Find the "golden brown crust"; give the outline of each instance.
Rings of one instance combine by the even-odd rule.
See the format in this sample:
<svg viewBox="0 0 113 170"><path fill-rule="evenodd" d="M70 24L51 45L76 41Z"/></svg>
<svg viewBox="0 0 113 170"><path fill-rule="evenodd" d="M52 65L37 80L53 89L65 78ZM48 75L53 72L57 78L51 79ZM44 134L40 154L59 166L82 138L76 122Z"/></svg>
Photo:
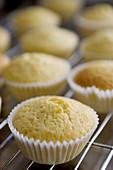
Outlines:
<svg viewBox="0 0 113 170"><path fill-rule="evenodd" d="M77 73L78 74L74 77L74 81L79 85L83 87L88 87L95 86L100 89L105 90L109 89L109 90L113 89L113 61L97 61L99 62L95 62L90 64L86 67Z"/></svg>
<svg viewBox="0 0 113 170"><path fill-rule="evenodd" d="M81 138L81 136L84 136L93 128L94 124L94 118L92 113L90 109L86 106L79 102L72 99L62 97L58 96L50 96L46 97L43 97L39 99L32 101L31 101L20 108L17 112L13 120L13 124L14 126L17 130L18 131L25 136L28 136L28 138L34 138L34 140L40 139L41 142L45 140L48 142L52 141L55 143L58 141L63 142L65 139L68 143L72 138L72 140L76 140L76 138Z"/></svg>

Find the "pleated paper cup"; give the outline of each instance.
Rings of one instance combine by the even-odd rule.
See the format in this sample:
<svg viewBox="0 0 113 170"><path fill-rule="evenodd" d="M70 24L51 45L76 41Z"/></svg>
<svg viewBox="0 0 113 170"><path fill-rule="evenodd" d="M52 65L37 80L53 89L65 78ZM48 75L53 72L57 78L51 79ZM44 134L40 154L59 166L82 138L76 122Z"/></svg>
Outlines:
<svg viewBox="0 0 113 170"><path fill-rule="evenodd" d="M13 123L13 119L18 110L22 107L27 103L33 100L37 100L39 98L33 98L19 104L13 109L8 118L8 124L10 129L13 134L18 146L25 157L38 163L45 164L51 164L49 165L56 164L60 164L66 162L67 162L73 159L82 151L84 147L87 143L90 138L97 127L98 125L98 117L96 113L93 109L89 108L91 110L92 114L94 117L94 127L84 136L82 136L79 140L78 138L74 141L70 139L70 141L69 142L63 141L63 143L59 142L61 141L56 141L56 143L53 143L53 141L50 141L48 144L45 139L43 142L40 142L40 139L37 139L35 142L33 138L30 138L30 140L27 136L23 136L23 134L21 134L14 128Z"/></svg>
<svg viewBox="0 0 113 170"><path fill-rule="evenodd" d="M85 68L91 63L96 62L94 61L88 63L82 64L74 68L68 77L68 83L71 88L73 91L76 98L77 99L85 104L90 106L96 111L99 113L103 113L106 114L112 111L113 111L113 88L112 90L106 89L108 90L99 90L101 89L94 87L96 86L87 87L83 87L79 85L75 82L74 83L74 78L77 74L77 73Z"/></svg>
<svg viewBox="0 0 113 170"><path fill-rule="evenodd" d="M79 32L80 32L80 36L83 37L85 37L89 35L98 30L108 28L113 28L113 22L111 21L96 21L87 19L79 15L76 17L75 16L74 22L77 27Z"/></svg>
<svg viewBox="0 0 113 170"><path fill-rule="evenodd" d="M80 54L85 61L100 60L105 60L103 59L107 60L105 59L110 60L112 60L113 58L113 53L109 54L102 53L104 54L99 53L89 52L85 50L85 46L87 43L87 38L85 38L85 39L81 41L80 48L79 50Z"/></svg>
<svg viewBox="0 0 113 170"><path fill-rule="evenodd" d="M66 87L66 80L68 73L69 75L70 69L70 64L66 61L65 61L62 59L67 68L67 70L65 74L59 78L58 78L55 80L50 81L46 82L27 83L18 83L10 81L5 79L5 83L7 87L8 90L12 96L16 99L20 101L34 97L38 96L47 95L58 95L63 93Z"/></svg>
<svg viewBox="0 0 113 170"><path fill-rule="evenodd" d="M4 67L7 66L10 61L9 57L3 54L0 54L0 55L3 55L4 59L3 63L2 63L2 61L0 61L1 63L0 65L3 66L3 68L0 70L0 90L4 86L4 78L3 77L2 71ZM3 65L2 64L3 64Z"/></svg>

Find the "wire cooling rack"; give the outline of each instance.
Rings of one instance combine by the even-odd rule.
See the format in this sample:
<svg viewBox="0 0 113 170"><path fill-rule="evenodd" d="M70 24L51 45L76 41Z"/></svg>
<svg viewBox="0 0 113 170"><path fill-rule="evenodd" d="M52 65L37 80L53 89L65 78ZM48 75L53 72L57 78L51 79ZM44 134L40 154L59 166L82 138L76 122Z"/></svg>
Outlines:
<svg viewBox="0 0 113 170"><path fill-rule="evenodd" d="M33 161L31 161L24 157L21 152L18 148L12 134L9 129L7 125L7 118L8 114L11 110L17 103L8 93L6 89L5 88L1 91L0 92L1 97L2 95L3 103L2 112L0 118L0 170L6 170L4 169L13 170L44 170L78 170L76 169L85 170L113 170L113 159L112 161L113 153L113 113L108 113L107 115L103 114L99 115L100 121L99 127L85 148L82 152L81 154L71 161L70 162L58 165L44 165L38 164ZM22 52L21 48L15 40L15 38L13 38L13 48L10 49L6 54L12 58L14 56ZM82 58L80 57L79 52L76 52L69 60L70 64L71 63L72 67L81 62L83 62ZM66 97L73 98L73 94L72 90L67 87L67 89L64 95ZM5 25L10 31L10 28L8 24L3 20L2 19L3 25Z"/></svg>
<svg viewBox="0 0 113 170"><path fill-rule="evenodd" d="M59 165L44 165L38 164L33 161L28 160L23 156L21 152L18 148L13 138L13 134L9 131L7 124L7 118L5 119L0 119L1 120L0 127L0 169L5 170L5 169L18 170L18 169L25 170L23 169L29 170L42 169L48 170L61 169L78 170L76 169L91 170L96 170L100 169L103 170L107 169L112 170L113 168L113 163L112 159L113 155L113 125L113 113L110 113L106 115L100 115L100 125L99 127L83 151L79 156L73 160L67 163ZM5 89L4 89L2 93L4 102L4 104L2 116L3 116L5 112L9 113L9 111L17 102L13 99L11 97ZM77 64L81 61L81 57L80 57L78 52L72 56L69 60L69 61L72 65L73 66ZM16 54L21 52L20 47L17 45L11 49L6 53L10 56L16 55ZM73 94L72 90L67 87L67 89L64 95L66 97L72 98Z"/></svg>

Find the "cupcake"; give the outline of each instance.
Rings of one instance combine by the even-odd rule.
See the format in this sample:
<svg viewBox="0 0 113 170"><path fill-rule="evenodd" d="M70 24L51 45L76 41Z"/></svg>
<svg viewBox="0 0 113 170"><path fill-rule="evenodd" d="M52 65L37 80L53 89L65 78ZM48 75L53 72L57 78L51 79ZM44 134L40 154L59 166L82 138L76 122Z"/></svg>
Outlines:
<svg viewBox="0 0 113 170"><path fill-rule="evenodd" d="M22 37L20 41L21 45L23 50L29 52L42 52L47 53L58 56L64 58L68 58L74 53L77 48L79 39L77 34L75 32L67 30L67 29L57 27L53 26L51 27L44 27L36 28L25 33Z"/></svg>
<svg viewBox="0 0 113 170"><path fill-rule="evenodd" d="M75 18L75 22L77 26L79 31L80 31L81 36L86 36L93 33L94 31L99 30L105 28L112 28L113 26L113 8L110 4L106 4L102 3L103 4L97 4L87 8L85 10L79 14L77 18Z"/></svg>
<svg viewBox="0 0 113 170"><path fill-rule="evenodd" d="M90 138L96 128L98 124L98 119L97 115L94 110L83 104L71 99L58 96L44 96L37 98L33 98L22 103L18 105L13 109L8 118L9 127L14 136L17 143L24 156L31 160L33 160L38 163L45 164L59 164L70 161L78 155L82 150Z"/></svg>
<svg viewBox="0 0 113 170"><path fill-rule="evenodd" d="M12 15L11 19L14 29L17 34L17 35L21 35L22 34L28 30L32 28L39 27L45 25L43 26L47 25L45 26L54 25L59 25L61 23L61 19L59 15L54 12L50 10L40 6L41 7L35 6L31 6L29 7L24 8L20 10L19 10L13 14Z"/></svg>
<svg viewBox="0 0 113 170"><path fill-rule="evenodd" d="M14 58L6 68L5 68L3 73L6 85L8 89L12 96L18 100L24 100L28 98L35 97L35 96L61 94L64 90L66 86L66 78L68 73L70 69L70 64L66 61L57 57L42 53L25 53L15 58Z"/></svg>
<svg viewBox="0 0 113 170"><path fill-rule="evenodd" d="M111 60L101 60L97 61L94 61L79 65L73 69L69 77L68 78L68 82L70 86L74 92L76 98L80 101L90 106L95 109L98 113L107 113L113 111L113 61Z"/></svg>
<svg viewBox="0 0 113 170"><path fill-rule="evenodd" d="M5 55L1 53L0 54L0 88L3 86L4 82L2 74L4 67L6 67L7 66L9 62L9 58Z"/></svg>
<svg viewBox="0 0 113 170"><path fill-rule="evenodd" d="M68 22L68 21L72 20L73 16L77 13L78 13L78 11L82 8L83 4L82 0L44 0L42 4L43 4L50 9L58 13L61 17L64 22Z"/></svg>
<svg viewBox="0 0 113 170"><path fill-rule="evenodd" d="M1 53L7 51L10 45L10 36L7 30L4 28L0 26L0 51Z"/></svg>
<svg viewBox="0 0 113 170"><path fill-rule="evenodd" d="M110 29L106 29L95 32L95 33L88 37L83 40L82 41L80 45L80 51L81 55L84 59L89 61L90 60L110 59L113 59L113 30L112 28Z"/></svg>

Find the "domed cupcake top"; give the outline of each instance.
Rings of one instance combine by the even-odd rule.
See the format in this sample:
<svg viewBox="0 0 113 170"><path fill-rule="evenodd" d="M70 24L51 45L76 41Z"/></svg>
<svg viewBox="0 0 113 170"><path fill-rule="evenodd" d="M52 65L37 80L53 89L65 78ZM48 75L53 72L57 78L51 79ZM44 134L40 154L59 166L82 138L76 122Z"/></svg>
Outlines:
<svg viewBox="0 0 113 170"><path fill-rule="evenodd" d="M78 12L82 6L83 1L79 0L45 0L43 3L45 6L53 10L54 11L56 11L59 15L60 13L60 15L64 21L68 21L68 20L72 19L72 18L76 12Z"/></svg>
<svg viewBox="0 0 113 170"><path fill-rule="evenodd" d="M113 61L101 60L102 61L97 61L89 63L89 64L82 69L77 72L74 78L74 82L79 85L83 87L90 87L94 86L100 89L101 90L105 90L109 89L109 90L113 89Z"/></svg>
<svg viewBox="0 0 113 170"><path fill-rule="evenodd" d="M99 4L89 7L84 11L83 12L81 15L82 17L88 19L88 20L101 21L113 21L113 16L112 18L113 14L113 7L109 4L102 3L104 4Z"/></svg>
<svg viewBox="0 0 113 170"><path fill-rule="evenodd" d="M28 136L28 138L34 138L34 141L35 140L39 139L41 142L45 140L48 142L53 141L55 144L57 140L58 141L63 142L64 140L68 142L72 139L72 140L76 140L76 138L81 138L81 136L84 136L93 128L94 124L94 117L91 110L88 107L81 103L72 99L62 97L54 96L49 96L45 97L40 97L42 98L32 100L27 103L20 108L19 109L15 115L13 119L13 125L19 133L25 135L23 136Z"/></svg>
<svg viewBox="0 0 113 170"><path fill-rule="evenodd" d="M44 25L59 25L61 22L60 16L54 12L44 7L32 6L28 7L22 9L15 12L13 16L12 14L12 22L14 26L18 33L19 34L21 34L28 30L32 28L37 27Z"/></svg>
<svg viewBox="0 0 113 170"><path fill-rule="evenodd" d="M57 57L42 53L25 53L21 55L14 58L10 63L4 70L4 75L5 79L6 79L13 82L21 83L25 83L42 82L46 82L54 80L61 77L66 74L69 70L69 66L68 62L62 59L58 58Z"/></svg>
<svg viewBox="0 0 113 170"><path fill-rule="evenodd" d="M86 39L82 41L84 42L82 43L81 44L81 49L86 50L84 51L91 52L101 54L108 54L113 53L113 29L104 29L106 30L101 30L96 32Z"/></svg>
<svg viewBox="0 0 113 170"><path fill-rule="evenodd" d="M50 27L41 27L37 29L37 28L34 29L29 31L22 36L21 41L22 48L26 51L33 52L43 52L58 56L66 58L70 57L76 49L77 48L79 39L76 33L72 31L70 31L66 29L61 28L53 26L52 27L48 26Z"/></svg>

